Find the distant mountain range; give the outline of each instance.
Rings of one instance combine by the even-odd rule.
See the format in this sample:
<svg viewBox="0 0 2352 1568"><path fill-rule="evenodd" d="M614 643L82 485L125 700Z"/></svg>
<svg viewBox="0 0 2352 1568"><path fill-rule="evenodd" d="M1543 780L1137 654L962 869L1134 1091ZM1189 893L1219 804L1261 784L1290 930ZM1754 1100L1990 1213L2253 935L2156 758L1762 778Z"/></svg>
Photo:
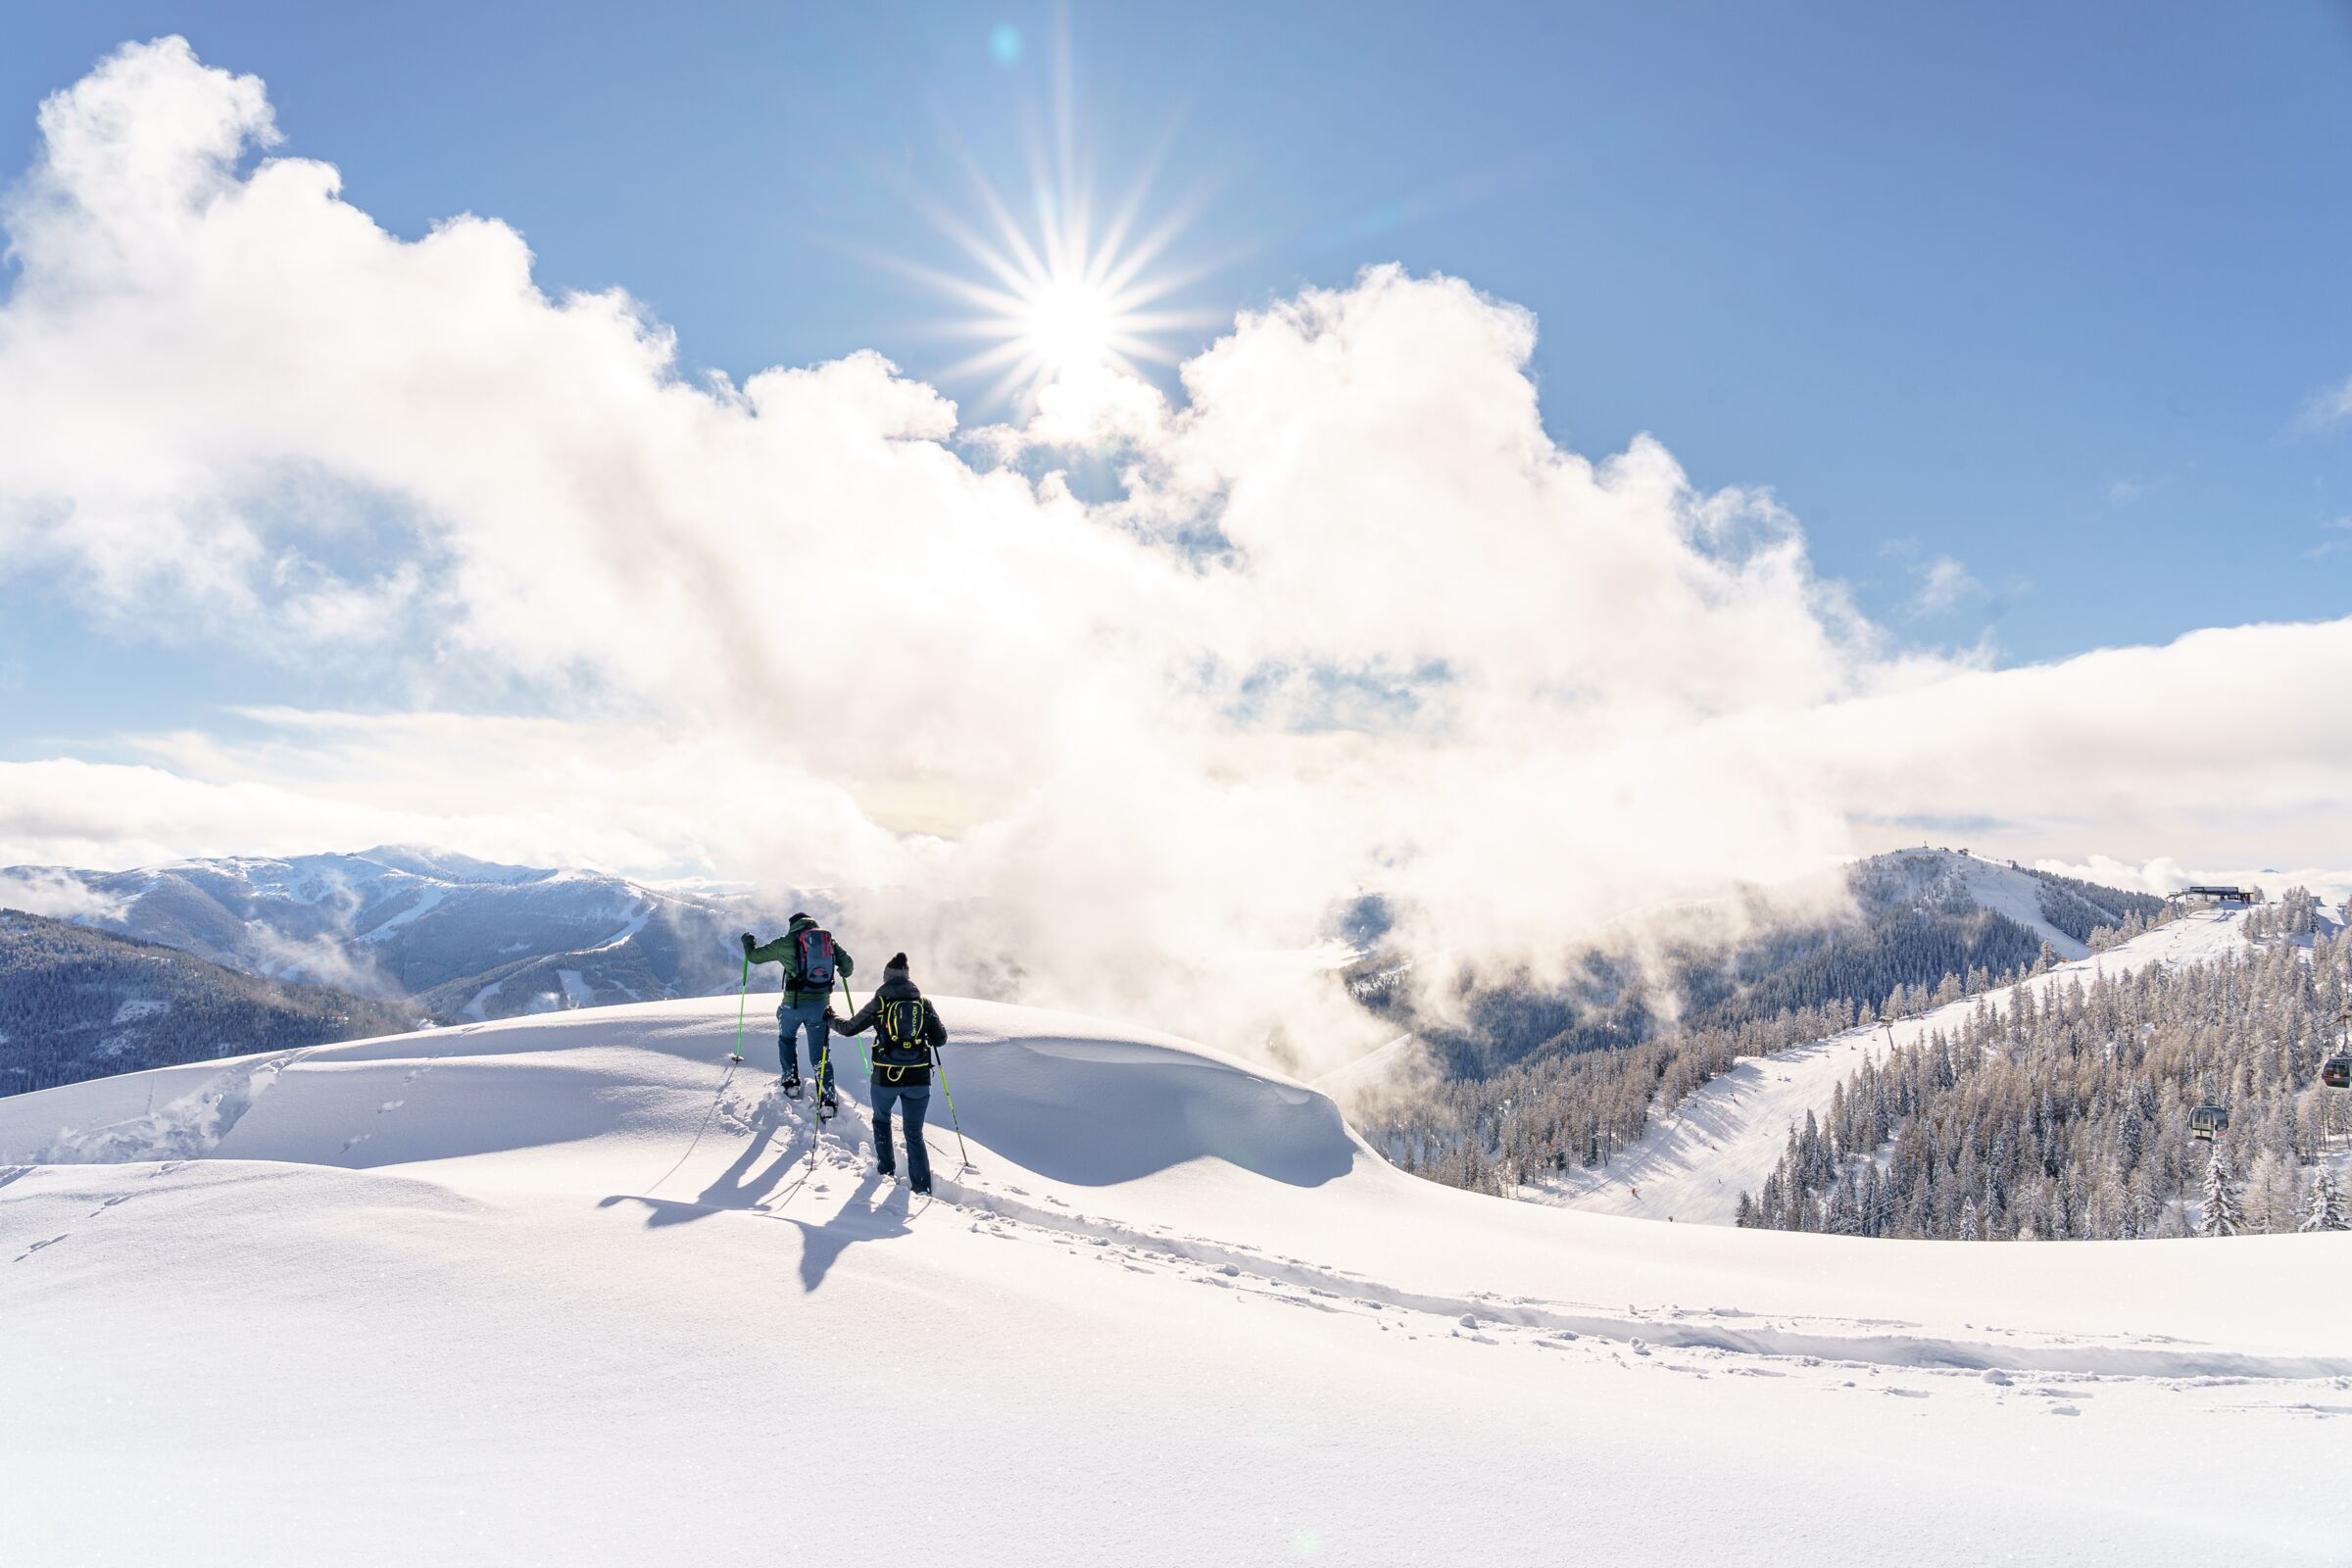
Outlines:
<svg viewBox="0 0 2352 1568"><path fill-rule="evenodd" d="M1847 868L1849 907L1831 919L1785 921L1769 917L1775 902L1761 893L1747 894L1762 933L1730 949L1709 942L1671 942L1639 961L1600 947L1584 956L1577 980L1555 988L1489 982L1464 997L1464 1024L1419 1017L1399 980L1410 963L1396 955L1377 955L1359 965L1350 986L1361 1003L1417 1034L1454 1075L1476 1078L1522 1060L1639 1044L1674 1023L1686 1028L1730 1027L1844 999L1875 1009L1897 985L1932 990L1948 976L2022 970L2035 962L2045 942L2060 960L2081 957L2095 930L2157 920L2165 901L1942 849L1917 848L1867 858Z"/></svg>
<svg viewBox="0 0 2352 1568"><path fill-rule="evenodd" d="M10 902L10 888L39 889L53 909L71 908L76 924L171 946L254 976L325 984L457 1022L587 1005L710 994L734 988L740 976L736 932L777 927L791 906L772 911L741 896L662 890L604 873L505 865L415 848L383 847L357 854L189 860L121 872L27 866L0 871L0 906Z"/></svg>
<svg viewBox="0 0 2352 1568"><path fill-rule="evenodd" d="M511 866L415 848L383 847L357 854L189 860L121 872L24 866L0 871L0 908L16 903L70 917L74 928L158 944L282 989L245 997L269 1005L242 1024L179 1021L141 1032L129 1012L148 1005L151 967L80 954L72 990L80 1011L44 1015L37 1073L27 1045L0 1041L0 1092L218 1053L215 1036L260 1051L302 1031L292 1019L313 1018L308 1044L341 1037L342 1020L366 1019L369 1032L730 991L740 979L737 931L773 932L791 909L728 892L657 888L601 872ZM1393 954L1366 959L1354 984L1359 1001L1421 1035L1454 1073L1474 1078L1523 1058L1638 1044L1668 1019L1729 1025L1843 997L1877 1003L1896 984L1932 988L1945 976L2028 966L2046 941L2059 957L2080 956L2093 929L2154 916L2162 902L1945 851L1912 850L1860 861L1849 872L1852 911L1837 919L1781 926L1732 952L1692 942L1658 967L1591 954L1577 984L1543 990L1497 983L1468 999L1467 1024L1417 1019L1394 979L1409 965ZM45 1007L68 993L43 980ZM17 983L0 973L0 1003Z"/></svg>
<svg viewBox="0 0 2352 1568"><path fill-rule="evenodd" d="M416 1009L324 987L292 984L242 974L183 952L17 911L0 911L0 1094L21 1093L121 1072L402 1032L419 1023Z"/></svg>

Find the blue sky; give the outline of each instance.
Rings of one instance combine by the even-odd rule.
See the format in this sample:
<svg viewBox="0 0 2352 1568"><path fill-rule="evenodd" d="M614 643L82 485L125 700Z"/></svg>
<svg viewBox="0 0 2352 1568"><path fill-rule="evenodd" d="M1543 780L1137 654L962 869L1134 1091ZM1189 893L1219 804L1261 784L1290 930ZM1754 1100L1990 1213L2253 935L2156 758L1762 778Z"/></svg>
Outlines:
<svg viewBox="0 0 2352 1568"><path fill-rule="evenodd" d="M2035 659L2220 623L2335 613L2352 586L2352 551L2316 559L2328 522L2352 513L2352 441L2294 433L2305 402L2352 372L2342 290L2352 244L2352 18L2338 6L2070 6L1085 8L1070 21L1080 119L1106 193L1122 189L1167 139L1161 191L1205 194L1178 253L1222 266L1186 292L1192 304L1240 309L1382 260L1450 272L1538 313L1546 423L1592 455L1653 430L1703 483L1771 484L1802 520L1823 569L1857 583L1867 607L1916 636L1965 642L1991 622L2005 658ZM739 373L877 347L919 375L957 354L923 327L949 309L865 260L871 250L955 268L955 250L906 201L903 181L969 211L951 142L960 136L1000 183L1021 184L1023 127L1049 105L1055 12L1044 7L566 7L561 22L517 8L421 4L393 9L224 4L12 7L0 59L0 143L19 170L32 152L32 109L121 40L182 30L205 58L268 80L288 151L336 163L351 200L405 235L465 210L519 226L549 286L624 286L677 329L685 358ZM1913 568L1938 553L1960 559L1990 592L1922 625L1905 618ZM1023 44L1009 67L991 40L1007 27Z"/></svg>
<svg viewBox="0 0 2352 1568"><path fill-rule="evenodd" d="M1652 431L1701 486L1767 486L1799 521L1815 564L1895 638L1930 652L1987 648L2002 665L2169 640L2197 628L2342 615L2352 573L2352 422L2306 413L2352 377L2341 279L2352 245L2352 173L2341 154L2352 107L2352 16L2339 6L566 6L562 11L423 2L395 9L278 4L12 6L0 19L0 170L23 172L37 153L34 111L123 41L184 33L206 65L264 78L287 154L336 165L346 200L405 239L464 212L511 223L530 244L545 290L624 288L677 334L681 362L735 377L875 349L962 403L966 426L1009 417L940 328L960 307L890 266L973 272L927 207L977 220L969 168L1017 198L1067 58L1077 132L1104 204L1150 178L1142 219L1188 214L1167 265L1199 269L1171 302L1222 321L1386 263L1457 277L1536 315L1543 421L1554 439L1596 460ZM326 661L93 621L54 573L0 573L0 759L117 756L111 737L199 722L215 738L257 732L224 710L258 703L399 710L404 696ZM1198 325L1164 338L1189 356L1218 333Z"/></svg>

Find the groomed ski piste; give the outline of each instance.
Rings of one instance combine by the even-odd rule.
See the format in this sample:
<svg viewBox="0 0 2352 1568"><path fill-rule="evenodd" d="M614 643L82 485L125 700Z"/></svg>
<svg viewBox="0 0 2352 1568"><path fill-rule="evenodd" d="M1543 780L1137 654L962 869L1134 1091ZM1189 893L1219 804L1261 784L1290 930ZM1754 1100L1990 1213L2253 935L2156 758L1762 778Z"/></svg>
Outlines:
<svg viewBox="0 0 2352 1568"><path fill-rule="evenodd" d="M1785 1152L1790 1126L1801 1124L1806 1113L1827 1114L1834 1089L1870 1061L1885 1059L1891 1042L1912 1045L1940 1030L1950 1035L1983 1002L2005 1007L2013 992L2026 988L2040 997L2102 974L2124 976L2151 963L2180 966L2220 956L2239 946L2242 909L2216 909L2189 913L2100 954L2058 964L2038 976L1887 1023L1874 1022L1771 1056L1741 1059L1732 1070L1698 1089L1600 1169L1572 1171L1528 1190L1528 1197L1591 1211L1690 1224L1733 1225L1741 1193L1757 1193Z"/></svg>
<svg viewBox="0 0 2352 1568"><path fill-rule="evenodd" d="M807 1102L772 1098L772 1036L730 1069L734 999L585 1010L120 1077L0 1102L1 1559L29 1564L1280 1564L2343 1563L2352 1547L2351 1234L2173 1243L1916 1244L1672 1225L1475 1197L1403 1176L1374 1156L1322 1095L1200 1046L1074 1017L946 999L947 1069L975 1169L960 1172L944 1103L934 1110L935 1198L877 1179L858 1100L813 1137Z"/></svg>

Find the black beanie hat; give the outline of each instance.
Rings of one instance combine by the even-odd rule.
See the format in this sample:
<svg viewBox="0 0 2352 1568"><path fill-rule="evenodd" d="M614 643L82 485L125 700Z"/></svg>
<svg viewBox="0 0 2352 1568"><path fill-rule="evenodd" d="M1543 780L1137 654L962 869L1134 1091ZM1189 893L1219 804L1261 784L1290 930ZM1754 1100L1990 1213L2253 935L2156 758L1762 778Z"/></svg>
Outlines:
<svg viewBox="0 0 2352 1568"><path fill-rule="evenodd" d="M886 974L893 972L904 974L908 971L908 961L906 956L903 951L892 956L886 964L885 970Z"/></svg>

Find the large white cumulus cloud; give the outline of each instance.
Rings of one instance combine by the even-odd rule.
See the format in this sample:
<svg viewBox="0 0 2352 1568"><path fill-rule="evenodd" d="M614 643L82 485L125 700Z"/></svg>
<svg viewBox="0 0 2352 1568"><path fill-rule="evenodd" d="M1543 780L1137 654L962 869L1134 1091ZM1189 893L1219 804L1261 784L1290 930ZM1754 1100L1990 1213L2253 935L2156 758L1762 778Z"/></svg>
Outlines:
<svg viewBox="0 0 2352 1568"><path fill-rule="evenodd" d="M873 354L729 382L682 378L669 336L621 294L547 298L519 235L471 217L404 243L341 199L329 166L253 156L275 139L266 93L170 40L125 48L42 109L43 153L5 214L19 271L0 328L0 569L69 582L90 612L165 636L218 635L368 672L375 716L270 713L267 742L159 736L147 769L61 760L0 767L0 860L317 848L398 835L492 853L750 875L841 891L875 943L920 952L935 977L1247 1036L1279 1021L1296 1045L1349 1043L1307 954L1361 892L1388 895L1419 950L1459 962L1543 965L1635 906L1809 870L1906 815L1998 816L2057 849L2239 858L2262 834L2296 833L2309 858L2352 857L2352 832L2323 796L2352 755L2347 721L2296 694L2352 675L2346 624L2230 633L2001 673L1897 657L1808 565L1798 528L1762 494L1698 493L1655 441L1593 464L1549 439L1527 368L1536 322L1461 282L1382 270L1250 316L1186 368L1178 406L1136 384L1051 396L1026 431L963 432L954 405ZM1046 469L1054 440L1109 433L1126 457L1121 495L1087 504ZM2214 736L2281 760L2258 788L2199 748Z"/></svg>

